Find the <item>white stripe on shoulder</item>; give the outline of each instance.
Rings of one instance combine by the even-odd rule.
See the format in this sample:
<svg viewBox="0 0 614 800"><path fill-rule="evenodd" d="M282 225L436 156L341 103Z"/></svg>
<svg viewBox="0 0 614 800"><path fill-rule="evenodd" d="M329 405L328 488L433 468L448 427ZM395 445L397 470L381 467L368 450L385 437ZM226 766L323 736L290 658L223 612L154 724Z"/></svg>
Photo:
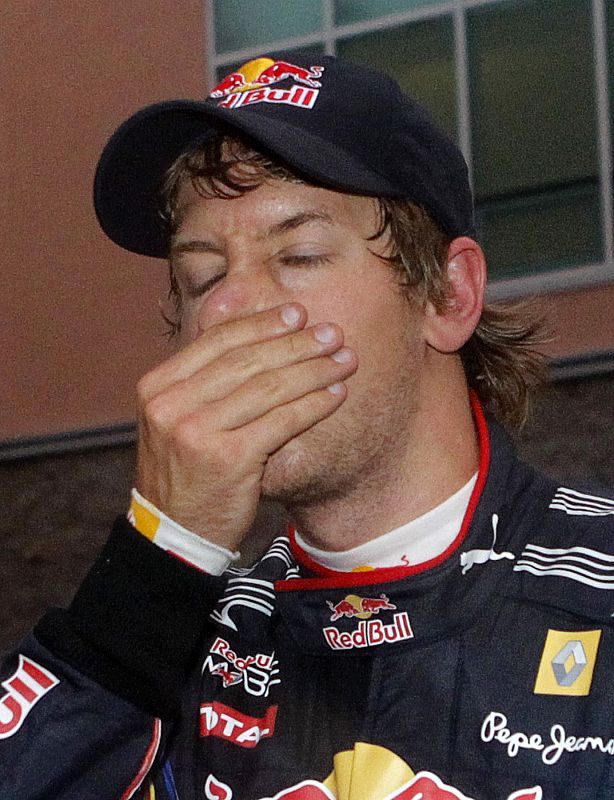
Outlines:
<svg viewBox="0 0 614 800"><path fill-rule="evenodd" d="M536 565L527 562L519 561L514 567L514 571L523 571L531 573L539 577L556 576L567 578L579 582L597 589L614 590L614 583L610 584L598 580L566 569L558 568L541 568Z"/></svg>
<svg viewBox="0 0 614 800"><path fill-rule="evenodd" d="M614 590L614 555L579 546L568 548L548 548L528 543L514 567L514 571L526 571L538 577L556 576L570 579L598 589Z"/></svg>
<svg viewBox="0 0 614 800"><path fill-rule="evenodd" d="M533 544L527 543L525 551L522 552L521 557L530 556L534 554L541 554L544 556L550 556L554 558L577 555L586 557L592 559L593 563L598 564L599 562L614 563L614 554L606 553L581 546L577 546L569 548L548 548Z"/></svg>
<svg viewBox="0 0 614 800"><path fill-rule="evenodd" d="M614 500L594 495L582 493L575 490L564 487L559 487L556 492L548 508L563 511L569 515L592 516L599 516L614 515Z"/></svg>

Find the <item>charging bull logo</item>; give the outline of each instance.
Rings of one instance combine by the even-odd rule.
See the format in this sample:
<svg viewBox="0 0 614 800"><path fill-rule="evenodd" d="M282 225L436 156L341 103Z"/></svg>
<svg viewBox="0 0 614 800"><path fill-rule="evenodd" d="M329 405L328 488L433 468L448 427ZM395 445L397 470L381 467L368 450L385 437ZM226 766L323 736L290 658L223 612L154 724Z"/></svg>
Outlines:
<svg viewBox="0 0 614 800"><path fill-rule="evenodd" d="M387 748L361 742L357 742L352 750L338 753L333 758L334 769L324 781L306 780L262 800L369 800L478 800L445 783L436 775L428 771L414 772L406 762ZM206 800L233 800L233 790L210 774L205 785ZM483 795L479 800L542 800L542 789L538 786L514 791L505 798L501 795Z"/></svg>
<svg viewBox="0 0 614 800"><path fill-rule="evenodd" d="M379 598L361 598L356 595L349 595L336 604L327 601L328 608L333 612L329 620L333 622L343 617L351 618L356 617L360 619L369 619L373 614L377 614L382 610L396 610L397 608L394 604L390 603L388 598L385 594L381 594Z"/></svg>
<svg viewBox="0 0 614 800"><path fill-rule="evenodd" d="M312 108L317 98L321 84L320 79L325 67L313 65L307 68L283 61L276 61L270 58L257 58L243 65L237 70L231 73L216 85L209 95L211 99L219 99L222 107L233 108L261 102L279 103L306 108ZM292 86L281 88L269 88L273 85L288 80L292 82Z"/></svg>

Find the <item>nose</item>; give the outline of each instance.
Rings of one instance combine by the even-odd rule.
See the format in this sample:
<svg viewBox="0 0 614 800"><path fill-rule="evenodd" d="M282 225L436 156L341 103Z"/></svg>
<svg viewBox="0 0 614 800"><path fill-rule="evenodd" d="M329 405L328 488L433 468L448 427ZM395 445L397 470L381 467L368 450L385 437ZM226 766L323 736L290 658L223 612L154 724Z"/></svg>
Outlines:
<svg viewBox="0 0 614 800"><path fill-rule="evenodd" d="M199 309L198 322L199 331L201 332L214 325L246 317L252 314L267 310L288 301L287 291L280 285L266 265L250 265L243 268L230 269L224 278L212 288Z"/></svg>

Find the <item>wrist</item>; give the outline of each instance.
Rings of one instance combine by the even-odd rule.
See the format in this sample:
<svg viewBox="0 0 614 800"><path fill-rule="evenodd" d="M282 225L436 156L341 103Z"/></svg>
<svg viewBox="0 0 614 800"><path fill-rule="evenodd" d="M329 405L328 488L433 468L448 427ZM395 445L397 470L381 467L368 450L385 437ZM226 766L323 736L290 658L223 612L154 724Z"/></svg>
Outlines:
<svg viewBox="0 0 614 800"><path fill-rule="evenodd" d="M240 553L231 551L192 532L170 518L133 488L131 494L131 503L127 514L128 520L138 532L173 556L211 575L220 575L235 561L240 557Z"/></svg>

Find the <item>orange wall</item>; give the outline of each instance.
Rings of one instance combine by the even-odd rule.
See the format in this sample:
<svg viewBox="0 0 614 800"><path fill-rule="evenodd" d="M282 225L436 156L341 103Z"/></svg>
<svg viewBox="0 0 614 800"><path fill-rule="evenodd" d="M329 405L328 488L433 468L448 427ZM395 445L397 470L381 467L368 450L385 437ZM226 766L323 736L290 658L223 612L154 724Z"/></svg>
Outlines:
<svg viewBox="0 0 614 800"><path fill-rule="evenodd" d="M1 389L0 440L125 422L133 419L133 387L137 378L168 351L156 303L165 291L165 266L160 262L129 255L107 241L98 228L91 205L91 183L98 155L115 126L140 106L169 97L201 97L204 92L205 59L204 0L98 0L93 4L70 0L2 0L0 45L3 55L3 118L1 184L2 289L0 293ZM558 337L550 349L556 354L614 348L614 286L602 289L549 297L547 302Z"/></svg>
<svg viewBox="0 0 614 800"><path fill-rule="evenodd" d="M610 285L597 289L571 292L548 296L543 299L553 333L554 339L548 349L552 355L559 356L581 353L604 351L614 351L614 286Z"/></svg>
<svg viewBox="0 0 614 800"><path fill-rule="evenodd" d="M160 262L129 255L107 241L98 228L90 202L92 178L99 152L116 125L141 106L169 97L202 97L205 88L203 0L98 0L92 4L73 0L3 0L0 30L0 49L3 54L3 124L0 181L2 188L1 238L3 255L0 318L0 339L2 343L0 439L109 424L133 419L133 387L136 377L163 356L166 345L157 308L158 297L163 293L165 266Z"/></svg>

